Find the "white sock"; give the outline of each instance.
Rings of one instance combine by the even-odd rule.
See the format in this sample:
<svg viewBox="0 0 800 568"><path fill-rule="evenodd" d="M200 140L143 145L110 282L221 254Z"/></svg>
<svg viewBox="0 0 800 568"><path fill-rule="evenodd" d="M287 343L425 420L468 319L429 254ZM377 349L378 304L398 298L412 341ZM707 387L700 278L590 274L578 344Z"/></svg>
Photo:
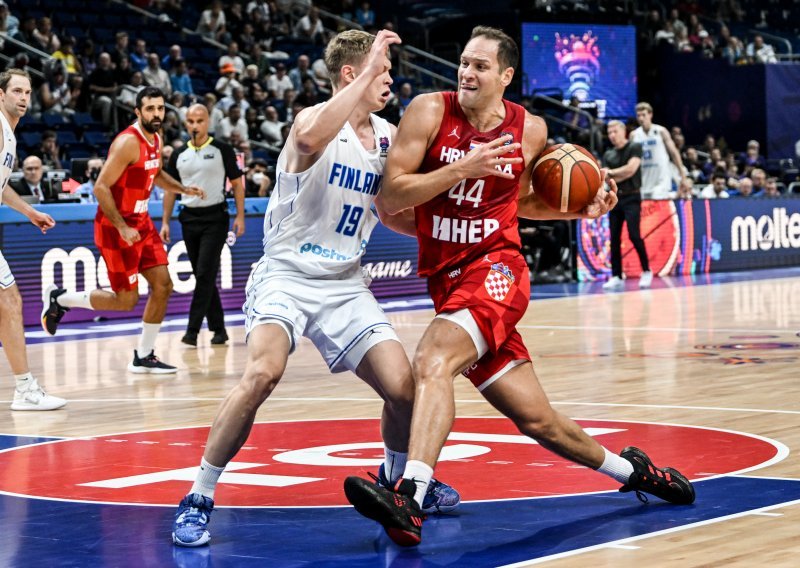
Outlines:
<svg viewBox="0 0 800 568"><path fill-rule="evenodd" d="M150 354L150 352L154 350L154 344L161 326L161 323L150 323L142 322L142 332L139 341L137 352L140 357L145 357Z"/></svg>
<svg viewBox="0 0 800 568"><path fill-rule="evenodd" d="M224 467L217 467L210 464L203 458L201 461L200 469L190 492L191 493L198 493L213 500L217 482L224 470Z"/></svg>
<svg viewBox="0 0 800 568"><path fill-rule="evenodd" d="M414 481L416 485L416 490L414 499L422 509L423 500L433 475L433 469L423 462L415 460L411 460L407 462L403 476L406 479L410 479Z"/></svg>
<svg viewBox="0 0 800 568"><path fill-rule="evenodd" d="M616 454L614 454L604 447L605 457L603 464L596 470L611 477L620 483L627 484L631 475L634 471L633 466L629 461Z"/></svg>
<svg viewBox="0 0 800 568"><path fill-rule="evenodd" d="M77 307L92 310L94 309L90 302L91 291L75 292L70 292L68 291L58 296L57 301L61 306L70 308Z"/></svg>
<svg viewBox="0 0 800 568"><path fill-rule="evenodd" d="M18 375L14 375L16 382L16 389L21 392L25 391L35 380L30 372Z"/></svg>
<svg viewBox="0 0 800 568"><path fill-rule="evenodd" d="M390 483L394 483L396 481L402 476L406 466L407 458L408 453L397 452L385 447L384 450L385 454L384 467L384 472L387 479Z"/></svg>

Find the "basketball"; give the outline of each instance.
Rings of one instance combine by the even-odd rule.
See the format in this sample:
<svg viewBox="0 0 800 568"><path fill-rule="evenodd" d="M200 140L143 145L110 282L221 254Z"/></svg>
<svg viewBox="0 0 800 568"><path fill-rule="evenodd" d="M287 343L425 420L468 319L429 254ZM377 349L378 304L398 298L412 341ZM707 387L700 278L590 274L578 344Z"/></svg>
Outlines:
<svg viewBox="0 0 800 568"><path fill-rule="evenodd" d="M575 213L587 206L594 198L601 184L600 169L596 160L590 152L581 146L567 143L550 146L545 149L535 163L532 174L533 190L549 208L565 213Z"/></svg>

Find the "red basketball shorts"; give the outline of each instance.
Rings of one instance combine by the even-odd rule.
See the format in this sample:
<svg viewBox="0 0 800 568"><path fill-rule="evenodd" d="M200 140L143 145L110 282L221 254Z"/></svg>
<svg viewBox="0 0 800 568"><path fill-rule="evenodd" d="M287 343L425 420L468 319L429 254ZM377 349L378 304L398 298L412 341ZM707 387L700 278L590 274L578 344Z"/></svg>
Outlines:
<svg viewBox="0 0 800 568"><path fill-rule="evenodd" d="M528 307L530 295L530 284L528 267L519 251L510 248L490 253L466 265L445 270L429 278L429 288L437 314L468 309L488 345L488 351L464 373L477 388L490 379L494 380L512 368L515 361L530 361L530 355L515 327Z"/></svg>
<svg viewBox="0 0 800 568"><path fill-rule="evenodd" d="M138 288L138 274L147 269L156 266L168 264L168 257L159 234L156 230L152 221L149 218L137 228L141 236L141 240L129 246L121 237L117 229L112 225L95 221L95 242L106 264L110 284L114 291L132 290Z"/></svg>

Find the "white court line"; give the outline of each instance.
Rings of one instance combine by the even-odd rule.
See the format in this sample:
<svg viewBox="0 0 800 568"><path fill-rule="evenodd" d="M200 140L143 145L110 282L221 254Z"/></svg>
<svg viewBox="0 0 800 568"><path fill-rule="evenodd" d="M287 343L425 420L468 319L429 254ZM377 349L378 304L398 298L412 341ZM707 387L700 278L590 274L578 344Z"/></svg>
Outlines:
<svg viewBox="0 0 800 568"><path fill-rule="evenodd" d="M796 500L742 512L672 528L636 536L556 554L501 566L498 568L519 568L563 558L574 556L588 552L623 545L658 536L666 535L730 520L768 511L773 509L786 507L800 504L800 500Z"/></svg>

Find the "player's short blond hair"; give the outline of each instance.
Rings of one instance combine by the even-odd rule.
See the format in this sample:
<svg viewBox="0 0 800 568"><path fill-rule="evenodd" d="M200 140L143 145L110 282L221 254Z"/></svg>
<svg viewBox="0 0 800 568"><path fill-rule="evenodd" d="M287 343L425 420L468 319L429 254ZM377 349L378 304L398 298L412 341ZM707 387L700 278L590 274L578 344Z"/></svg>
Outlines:
<svg viewBox="0 0 800 568"><path fill-rule="evenodd" d="M645 102L641 102L637 104L635 108L636 112L642 111L646 111L650 113L651 114L653 114L653 108L649 103Z"/></svg>
<svg viewBox="0 0 800 568"><path fill-rule="evenodd" d="M356 66L360 64L369 52L376 36L360 30L347 30L336 35L327 45L324 55L324 61L329 73L330 79L333 85L338 87L341 69L346 65Z"/></svg>

